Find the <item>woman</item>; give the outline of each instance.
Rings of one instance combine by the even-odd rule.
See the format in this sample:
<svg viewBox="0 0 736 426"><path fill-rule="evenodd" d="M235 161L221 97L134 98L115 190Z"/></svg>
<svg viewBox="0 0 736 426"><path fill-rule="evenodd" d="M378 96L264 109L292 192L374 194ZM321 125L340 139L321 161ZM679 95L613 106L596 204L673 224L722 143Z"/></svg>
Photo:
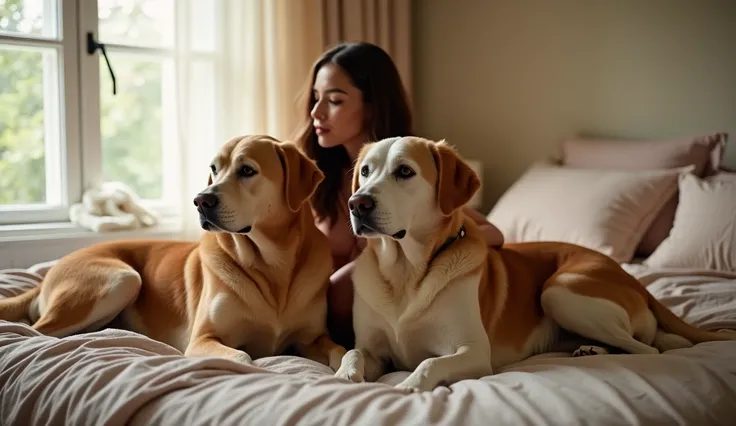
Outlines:
<svg viewBox="0 0 736 426"><path fill-rule="evenodd" d="M389 55L377 45L362 42L340 44L325 53L314 64L305 94L306 102L305 121L296 141L305 154L314 160L326 176L311 200L317 227L330 238L334 269L329 294L328 326L334 340L347 348L353 348L352 309L353 290L351 276L354 260L366 243L351 232L347 202L351 192L350 188L353 163L364 144L389 137L412 135L412 116L406 94L396 67ZM467 214L481 225L488 243L499 247L503 242L503 236L497 228L486 221L482 214L467 207Z"/></svg>

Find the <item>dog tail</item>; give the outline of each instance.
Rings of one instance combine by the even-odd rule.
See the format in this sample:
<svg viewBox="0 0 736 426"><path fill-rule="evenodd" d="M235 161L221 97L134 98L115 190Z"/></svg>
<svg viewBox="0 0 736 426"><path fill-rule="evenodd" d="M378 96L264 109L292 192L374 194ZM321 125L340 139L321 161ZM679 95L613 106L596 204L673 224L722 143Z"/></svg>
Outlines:
<svg viewBox="0 0 736 426"><path fill-rule="evenodd" d="M19 321L29 316L29 309L31 305L36 299L40 293L40 285L38 285L33 288L19 295L4 299L0 299L0 320L13 321Z"/></svg>
<svg viewBox="0 0 736 426"><path fill-rule="evenodd" d="M647 291L648 303L649 307L657 321L659 327L665 331L682 337L688 340L694 344L713 341L723 341L736 340L736 332L724 331L726 332L709 331L700 329L685 322L657 300L652 294Z"/></svg>

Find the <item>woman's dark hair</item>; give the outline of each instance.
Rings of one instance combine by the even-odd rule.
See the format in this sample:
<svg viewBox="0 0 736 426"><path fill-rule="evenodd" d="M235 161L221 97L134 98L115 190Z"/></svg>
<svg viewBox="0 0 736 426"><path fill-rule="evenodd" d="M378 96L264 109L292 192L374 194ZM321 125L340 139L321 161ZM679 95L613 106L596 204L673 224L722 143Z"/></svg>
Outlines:
<svg viewBox="0 0 736 426"><path fill-rule="evenodd" d="M331 226L337 216L337 200L346 178L352 170L352 164L344 146L324 148L318 144L317 137L310 114L315 102L313 87L316 75L322 66L329 63L334 64L341 68L360 91L369 117L363 127L373 142L387 137L412 135L412 116L407 96L398 71L391 57L377 45L364 42L340 43L324 53L313 65L306 90L303 94L306 110L305 121L296 138L296 142L308 157L314 160L325 176L312 198L311 203L319 219L329 218Z"/></svg>

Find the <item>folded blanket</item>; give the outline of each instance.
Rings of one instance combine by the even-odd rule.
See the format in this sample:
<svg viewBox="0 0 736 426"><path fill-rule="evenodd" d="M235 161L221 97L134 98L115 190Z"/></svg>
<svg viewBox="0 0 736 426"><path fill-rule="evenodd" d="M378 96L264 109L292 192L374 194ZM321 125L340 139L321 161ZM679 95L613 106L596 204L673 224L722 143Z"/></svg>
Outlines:
<svg viewBox="0 0 736 426"><path fill-rule="evenodd" d="M151 226L157 223L156 215L151 211L141 204L139 197L131 188L120 182L107 182L99 186L88 189L83 196L82 202L70 206L70 219L73 223L96 232L106 232L120 230L127 230Z"/></svg>

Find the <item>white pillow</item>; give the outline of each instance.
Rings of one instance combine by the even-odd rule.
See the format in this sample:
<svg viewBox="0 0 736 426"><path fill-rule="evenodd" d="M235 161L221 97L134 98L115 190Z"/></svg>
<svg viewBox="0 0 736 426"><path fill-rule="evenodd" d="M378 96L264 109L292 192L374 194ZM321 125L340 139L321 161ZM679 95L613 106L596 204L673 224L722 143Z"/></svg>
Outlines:
<svg viewBox="0 0 736 426"><path fill-rule="evenodd" d="M544 163L535 163L506 191L486 218L501 230L507 242L554 241L573 243L604 253L620 263L630 261L638 244L651 223L665 203L676 192L679 174L692 171L693 167L656 170L622 170L578 168L571 168Z"/></svg>
<svg viewBox="0 0 736 426"><path fill-rule="evenodd" d="M705 269L736 272L736 173L721 173L714 176L703 179L691 174L684 174L679 181L679 200L672 229L669 235L643 263L649 267L701 268Z"/></svg>

